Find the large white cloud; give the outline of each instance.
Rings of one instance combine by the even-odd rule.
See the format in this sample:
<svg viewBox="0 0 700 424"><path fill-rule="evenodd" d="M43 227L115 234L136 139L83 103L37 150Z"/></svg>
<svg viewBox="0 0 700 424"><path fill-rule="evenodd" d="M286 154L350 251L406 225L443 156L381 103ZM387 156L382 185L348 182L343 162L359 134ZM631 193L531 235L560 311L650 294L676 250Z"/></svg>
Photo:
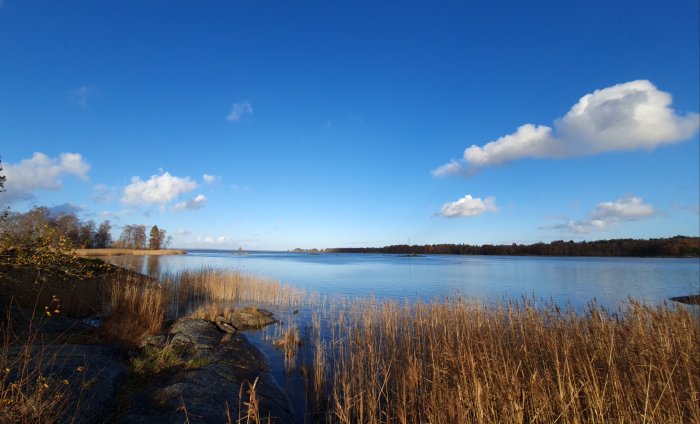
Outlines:
<svg viewBox="0 0 700 424"><path fill-rule="evenodd" d="M204 205L206 201L206 197L202 194L198 194L195 198L185 202L179 202L173 206L173 211L186 210L192 210L201 209Z"/></svg>
<svg viewBox="0 0 700 424"><path fill-rule="evenodd" d="M0 195L0 204L10 204L16 201L29 200L34 198L34 191L49 190L56 191L61 189L63 184L60 178L63 175L74 175L87 181L90 166L79 153L61 153L57 159L36 151L30 159L23 160L18 164L3 164L6 180L5 187L7 191Z"/></svg>
<svg viewBox="0 0 700 424"><path fill-rule="evenodd" d="M495 197L487 197L484 201L480 198L474 198L468 194L454 202L445 203L440 211L440 215L447 218L462 217L476 216L486 212L496 212L498 209L495 203Z"/></svg>
<svg viewBox="0 0 700 424"><path fill-rule="evenodd" d="M145 204L159 204L163 205L175 199L180 195L191 191L197 188L199 185L188 177L182 178L174 176L167 172L163 172L159 175L153 175L146 181L141 180L138 176L132 177L131 184L125 187L121 200L123 203L136 205Z"/></svg>
<svg viewBox="0 0 700 424"><path fill-rule="evenodd" d="M433 176L458 175L472 175L484 166L497 165L521 158L561 158L590 155L607 152L643 149L651 150L661 145L676 143L688 139L696 133L700 124L700 115L692 112L680 117L671 107L672 99L670 94L657 89L649 80L637 80L594 91L582 97L563 118L555 120L553 128L542 125L526 124L519 127L516 132L499 138L482 146L473 145L465 150L461 161L454 160L434 170Z"/></svg>
<svg viewBox="0 0 700 424"><path fill-rule="evenodd" d="M611 230L619 223L639 220L653 217L658 215L659 211L655 209L652 205L644 203L642 198L635 196L628 196L615 201L603 202L598 204L593 211L590 212L587 217L581 220L566 219L565 223L548 227L549 229L564 230L578 234L586 234L597 231L602 231Z"/></svg>

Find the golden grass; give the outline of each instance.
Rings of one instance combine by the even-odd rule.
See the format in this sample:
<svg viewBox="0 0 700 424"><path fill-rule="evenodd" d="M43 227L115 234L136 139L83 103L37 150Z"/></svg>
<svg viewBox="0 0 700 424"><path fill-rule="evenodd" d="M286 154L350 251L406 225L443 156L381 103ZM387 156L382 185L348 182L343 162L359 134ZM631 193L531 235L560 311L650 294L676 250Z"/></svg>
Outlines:
<svg viewBox="0 0 700 424"><path fill-rule="evenodd" d="M75 255L83 257L94 257L117 256L131 255L138 256L149 256L172 255L186 254L186 250L174 249L160 249L156 250L144 249L133 249L111 248L93 248L89 249L75 249Z"/></svg>
<svg viewBox="0 0 700 424"><path fill-rule="evenodd" d="M175 310L177 315L181 315L185 311L190 311L207 304L228 303L258 303L279 306L291 306L313 301L315 296L302 289L282 284L273 279L254 276L233 270L223 270L212 268L204 268L194 271L186 271L164 276L164 284L168 288L170 300L170 307Z"/></svg>
<svg viewBox="0 0 700 424"><path fill-rule="evenodd" d="M70 404L70 393L66 387L75 382L55 377L60 365L57 360L60 349L45 350L39 329L41 320L49 318L31 316L27 328L23 324L21 334L14 334L11 316L9 312L0 325L0 333L2 337L0 349L0 423L23 423L56 422L67 410Z"/></svg>
<svg viewBox="0 0 700 424"><path fill-rule="evenodd" d="M284 360L285 370L289 372L295 369L297 365L297 356L299 348L302 344L302 340L297 324L288 324L283 326L278 326L279 331L277 336L272 341L273 346L282 349L284 356Z"/></svg>
<svg viewBox="0 0 700 424"><path fill-rule="evenodd" d="M121 278L115 279L106 291L105 298L102 304L104 320L100 330L103 334L129 342L137 342L142 336L158 332L161 328L164 320L167 291L163 283L149 278L125 274Z"/></svg>
<svg viewBox="0 0 700 424"><path fill-rule="evenodd" d="M651 307L634 302L619 315L592 306L584 315L554 307L536 308L525 302L513 302L492 307L455 302L408 305L390 303L359 302L348 312L334 317L332 338L328 346L318 340L313 373L307 373L307 387L315 389L320 411L328 422L349 423L448 423L655 422L700 422L700 325L697 317L683 309L665 306Z"/></svg>

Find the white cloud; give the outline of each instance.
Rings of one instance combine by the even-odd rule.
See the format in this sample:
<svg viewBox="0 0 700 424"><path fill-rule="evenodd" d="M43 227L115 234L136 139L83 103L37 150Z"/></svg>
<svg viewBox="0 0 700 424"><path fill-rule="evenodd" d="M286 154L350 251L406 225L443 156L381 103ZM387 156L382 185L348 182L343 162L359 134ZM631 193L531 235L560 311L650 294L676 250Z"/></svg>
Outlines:
<svg viewBox="0 0 700 424"><path fill-rule="evenodd" d="M469 194L453 202L444 204L440 212L440 215L447 218L462 217L476 216L486 212L496 212L498 209L495 203L495 197L490 196L483 200L480 198L474 198Z"/></svg>
<svg viewBox="0 0 700 424"><path fill-rule="evenodd" d="M159 204L163 205L175 199L180 195L191 191L197 188L199 185L188 177L182 178L174 176L167 172L163 172L159 175L153 175L147 181L143 181L137 176L132 177L131 184L125 187L121 200L123 203L136 205L145 204Z"/></svg>
<svg viewBox="0 0 700 424"><path fill-rule="evenodd" d="M224 248L233 249L232 242L230 238L223 236L198 236L184 239L178 239L177 244L178 247L189 248Z"/></svg>
<svg viewBox="0 0 700 424"><path fill-rule="evenodd" d="M519 127L515 133L501 137L482 146L473 145L465 150L462 159L441 166L433 171L433 176L460 175L471 175L485 166L501 164L522 158L563 158L590 155L607 152L645 149L650 150L662 145L676 143L688 139L696 133L700 124L700 115L692 112L680 117L671 107L672 99L670 94L659 90L648 80L636 80L595 91L582 97L563 118L555 120L553 128L542 125L526 124Z"/></svg>
<svg viewBox="0 0 700 424"><path fill-rule="evenodd" d="M580 220L574 220L566 218L566 222L561 224L548 227L548 229L563 230L578 234L586 234L597 231L604 231L613 229L618 223L634 221L656 216L660 213L652 205L643 203L642 198L634 196L628 196L612 202L605 202L599 203L593 211L588 214L587 218Z"/></svg>
<svg viewBox="0 0 700 424"><path fill-rule="evenodd" d="M203 179L205 183L209 184L213 184L220 181L221 179L221 177L220 176L210 175L205 173L204 175L203 173Z"/></svg>
<svg viewBox="0 0 700 424"><path fill-rule="evenodd" d="M184 202L180 202L174 205L173 211L186 210L193 210L200 209L204 206L206 199L205 195L199 194L194 198L188 201Z"/></svg>
<svg viewBox="0 0 700 424"><path fill-rule="evenodd" d="M184 236L193 234L190 231L186 229L177 229L175 233L176 236Z"/></svg>
<svg viewBox="0 0 700 424"><path fill-rule="evenodd" d="M0 196L0 203L9 204L17 201L34 199L33 192L39 190L48 190L57 191L62 188L61 176L71 174L87 181L90 166L78 153L61 153L58 158L51 158L37 151L30 159L23 160L18 164L4 163L4 173L6 177L5 187L7 191Z"/></svg>
<svg viewBox="0 0 700 424"><path fill-rule="evenodd" d="M88 103L90 99L98 95L98 90L94 87L85 85L75 89L69 90L68 96L70 101L75 104L84 108L88 107Z"/></svg>
<svg viewBox="0 0 700 424"><path fill-rule="evenodd" d="M233 104L230 114L227 116L226 120L234 122L238 121L245 115L249 114L253 114L253 109L251 103L243 101L244 102L238 102Z"/></svg>

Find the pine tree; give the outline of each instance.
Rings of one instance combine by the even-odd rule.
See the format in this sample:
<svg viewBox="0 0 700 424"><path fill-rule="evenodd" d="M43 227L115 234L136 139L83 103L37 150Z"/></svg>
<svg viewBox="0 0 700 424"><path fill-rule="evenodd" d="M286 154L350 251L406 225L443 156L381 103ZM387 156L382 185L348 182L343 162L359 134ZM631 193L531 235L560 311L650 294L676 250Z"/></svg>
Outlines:
<svg viewBox="0 0 700 424"><path fill-rule="evenodd" d="M149 249L156 250L160 249L162 244L161 231L156 224L151 228L150 232L149 245Z"/></svg>

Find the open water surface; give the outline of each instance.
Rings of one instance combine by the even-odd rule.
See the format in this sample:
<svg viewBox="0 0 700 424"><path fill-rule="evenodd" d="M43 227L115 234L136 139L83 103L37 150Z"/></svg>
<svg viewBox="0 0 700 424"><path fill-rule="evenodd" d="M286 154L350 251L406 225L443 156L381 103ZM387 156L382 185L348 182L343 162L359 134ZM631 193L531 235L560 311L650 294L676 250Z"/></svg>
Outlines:
<svg viewBox="0 0 700 424"><path fill-rule="evenodd" d="M361 297L373 296L379 299L421 299L427 301L448 296L456 296L488 302L525 297L554 302L563 306L569 303L578 309L594 299L599 306L616 309L631 297L649 304L663 303L670 297L700 293L700 259L652 258L582 258L560 257L464 256L447 255L407 256L383 254L317 254L274 252L253 252L242 254L228 251L194 250L185 255L133 257L124 256L110 258L113 263L155 276L163 273L205 267L240 270L251 274L274 278L284 283L314 291L322 294Z"/></svg>

